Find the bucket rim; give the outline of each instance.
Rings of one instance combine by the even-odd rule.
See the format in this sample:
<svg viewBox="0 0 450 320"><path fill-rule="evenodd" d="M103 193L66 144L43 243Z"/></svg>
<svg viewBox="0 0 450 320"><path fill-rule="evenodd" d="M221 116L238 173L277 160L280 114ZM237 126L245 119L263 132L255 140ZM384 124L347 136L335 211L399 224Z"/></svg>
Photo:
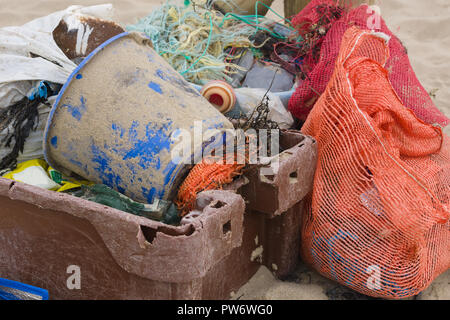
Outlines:
<svg viewBox="0 0 450 320"><path fill-rule="evenodd" d="M56 99L50 111L45 128L43 142L44 159L50 166L56 169L57 168L49 156L48 151L48 138L50 127L53 121L54 114L56 110L63 95L72 82L74 78L87 63L96 55L106 47L117 40L124 37L129 35L129 32L123 32L109 39L100 45L94 50L86 57L82 61L73 71L69 76L63 86L60 90Z"/></svg>

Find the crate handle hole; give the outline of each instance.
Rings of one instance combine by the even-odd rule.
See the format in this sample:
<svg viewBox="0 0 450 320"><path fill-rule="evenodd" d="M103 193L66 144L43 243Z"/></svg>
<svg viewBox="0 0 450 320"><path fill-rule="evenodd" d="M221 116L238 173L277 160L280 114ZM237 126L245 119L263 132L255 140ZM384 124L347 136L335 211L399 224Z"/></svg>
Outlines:
<svg viewBox="0 0 450 320"><path fill-rule="evenodd" d="M223 233L224 235L230 232L231 232L231 221L229 221L223 225Z"/></svg>
<svg viewBox="0 0 450 320"><path fill-rule="evenodd" d="M15 181L11 181L11 183L9 185L9 190L11 190L14 186L15 185Z"/></svg>
<svg viewBox="0 0 450 320"><path fill-rule="evenodd" d="M298 176L297 171L295 171L291 173L289 177L289 180L291 184L295 184L298 183Z"/></svg>
<svg viewBox="0 0 450 320"><path fill-rule="evenodd" d="M152 244L152 243L155 238L158 231L157 229L154 229L150 227L140 225L141 229L143 235L145 239L148 243Z"/></svg>
<svg viewBox="0 0 450 320"><path fill-rule="evenodd" d="M213 208L218 209L223 207L226 206L226 203L225 203L221 201L216 201L215 203L210 206Z"/></svg>
<svg viewBox="0 0 450 320"><path fill-rule="evenodd" d="M157 227L156 229L151 227L141 225L140 227L143 235L147 242L152 243L156 237L158 233L162 233L169 236L173 237L186 236L190 236L195 232L195 228L192 224L183 229L178 229L161 226Z"/></svg>

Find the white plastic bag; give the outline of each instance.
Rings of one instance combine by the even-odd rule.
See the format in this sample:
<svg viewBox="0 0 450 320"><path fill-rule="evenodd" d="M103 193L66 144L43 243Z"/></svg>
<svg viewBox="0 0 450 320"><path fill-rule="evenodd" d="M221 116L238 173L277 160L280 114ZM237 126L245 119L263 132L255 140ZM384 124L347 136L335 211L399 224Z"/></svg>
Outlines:
<svg viewBox="0 0 450 320"><path fill-rule="evenodd" d="M46 80L55 83L63 84L76 66L61 50L56 44L53 38L52 32L62 19L70 19L71 16L78 16L82 15L106 19L111 19L113 7L109 4L89 7L72 6L63 11L57 12L43 18L39 18L19 27L6 27L0 29L0 97L4 96L3 87L5 83L28 80Z"/></svg>
<svg viewBox="0 0 450 320"><path fill-rule="evenodd" d="M9 179L22 182L30 185L50 190L58 190L62 186L52 180L47 171L48 165L44 160L38 159L34 159L26 162L19 163L15 169L3 175L3 177Z"/></svg>
<svg viewBox="0 0 450 320"><path fill-rule="evenodd" d="M268 117L269 119L279 124L280 129L290 129L294 124L294 119L291 114L286 108L283 104L279 96L271 92L270 91L267 95L269 99L269 107L270 111ZM239 102L241 109L245 112L247 116L250 116L256 106L260 104L263 98L267 91L262 89L242 88L238 88L240 89L235 89L235 93Z"/></svg>
<svg viewBox="0 0 450 320"><path fill-rule="evenodd" d="M84 16L108 20L112 18L114 7L110 4L87 7L79 6L72 6L66 9L32 21L22 26L0 28L0 109L5 108L22 99L29 94L30 90L43 80L63 85L76 66L62 51L54 41L52 32L58 25L62 19L70 20L74 18ZM32 131L25 143L24 152L19 155L18 162L44 157L42 145L44 131L50 108L45 105L39 105L39 125L36 131ZM0 160L9 153L12 148L5 148L0 146ZM8 128L0 133L0 141L4 141Z"/></svg>

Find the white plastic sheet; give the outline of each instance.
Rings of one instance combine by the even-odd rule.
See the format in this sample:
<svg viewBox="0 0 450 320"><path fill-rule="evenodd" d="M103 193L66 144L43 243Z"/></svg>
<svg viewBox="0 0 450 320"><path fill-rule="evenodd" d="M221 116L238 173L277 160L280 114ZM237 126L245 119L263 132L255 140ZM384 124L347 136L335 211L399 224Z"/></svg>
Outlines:
<svg viewBox="0 0 450 320"><path fill-rule="evenodd" d="M283 104L279 96L271 92L270 91L267 95L269 99L269 107L270 111L268 115L269 120L275 121L279 125L280 129L290 129L294 124L294 119L290 112L286 108ZM261 89L243 88L234 89L241 108L246 114L248 116L250 116L254 109L259 104L266 93L266 90Z"/></svg>
<svg viewBox="0 0 450 320"><path fill-rule="evenodd" d="M62 11L57 12L45 17L39 18L19 27L6 27L0 29L0 107L5 107L16 101L17 97L15 85L10 84L18 81L43 80L63 84L76 66L72 61L67 58L54 41L52 33L62 19L68 19L72 16L87 16L105 19L111 19L113 11L112 5L108 4L90 7L72 6ZM26 92L31 89L32 84L30 81L27 85L23 83L17 85L20 89L21 93Z"/></svg>
<svg viewBox="0 0 450 320"><path fill-rule="evenodd" d="M64 84L76 66L61 50L54 41L52 33L62 19L71 20L84 16L107 20L111 20L113 15L113 8L111 4L86 7L80 6L71 6L65 10L57 12L41 18L36 19L22 26L16 27L5 27L0 29L0 108L5 108L27 96L30 90L42 80L60 84ZM38 130L32 133L26 142L23 154L19 156L19 162L41 157L43 156L42 143L44 127L48 117L49 109L46 105L39 106L40 122ZM10 148L0 148L0 159L10 152ZM0 140L4 139L6 132L0 132Z"/></svg>

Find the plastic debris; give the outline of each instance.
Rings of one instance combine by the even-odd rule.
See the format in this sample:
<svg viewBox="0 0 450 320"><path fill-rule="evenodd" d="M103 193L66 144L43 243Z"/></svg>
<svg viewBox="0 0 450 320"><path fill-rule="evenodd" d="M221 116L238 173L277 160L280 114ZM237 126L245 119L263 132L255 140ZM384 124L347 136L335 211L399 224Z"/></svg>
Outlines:
<svg viewBox="0 0 450 320"><path fill-rule="evenodd" d="M0 29L0 42L11 44L0 48L0 171L15 169L16 162L22 162L43 157L42 142L43 132L50 109L50 105L54 102L54 97L76 66L60 49L53 38L52 33L63 18L74 16L88 18L101 18L108 19L112 12L112 5L91 6L93 7L72 6L66 9L41 18L36 19L22 26L16 27L5 27Z"/></svg>
<svg viewBox="0 0 450 320"><path fill-rule="evenodd" d="M64 16L64 17L53 31L53 37L56 43L66 56L73 61L81 61L73 59L82 58L87 56L100 45L111 38L126 31L120 26L112 21L108 21L103 19L90 17L79 13L74 13Z"/></svg>
<svg viewBox="0 0 450 320"><path fill-rule="evenodd" d="M248 72L252 67L254 63L255 59L253 52L250 50L246 50L245 53L241 54L241 56L235 63L241 68L237 70L237 73L232 76L232 80L231 85L235 88L241 87L242 86L242 82L245 78Z"/></svg>
<svg viewBox="0 0 450 320"><path fill-rule="evenodd" d="M200 93L215 107L222 113L227 113L231 111L235 107L236 101L236 96L232 87L227 83L223 81L211 81L203 87Z"/></svg>
<svg viewBox="0 0 450 320"><path fill-rule="evenodd" d="M224 21L222 14L212 9L199 7L193 10L192 6L187 7L174 5L166 3L136 24L128 26L126 30L142 32L149 36L157 53L167 60L175 70L181 73L190 82L203 85L212 80L224 80L231 81L231 75L236 72L237 66L231 63L224 62L229 55L224 50L229 47L242 48L248 48L252 46L249 36L254 32L253 27L232 20Z"/></svg>
<svg viewBox="0 0 450 320"><path fill-rule="evenodd" d="M104 185L95 184L90 186L82 185L77 189L69 191L69 193L75 196L120 210L126 212L169 224L177 224L180 220L178 212L175 206L170 202L157 199L151 204L145 204L137 202Z"/></svg>
<svg viewBox="0 0 450 320"><path fill-rule="evenodd" d="M31 80L40 81L45 80L53 83L64 84L68 77L76 66L62 51L54 41L52 32L64 17L69 15L78 14L106 19L111 16L112 10L112 5L100 5L90 7L72 6L62 11L57 12L45 17L39 18L19 27L5 27L0 29L0 42L5 43L14 43L14 45L1 47L0 52L0 98L2 105L10 105L13 100L17 101L23 96L17 94L15 87L4 87L8 84L14 82ZM29 83L26 92L30 90L33 84Z"/></svg>
<svg viewBox="0 0 450 320"><path fill-rule="evenodd" d="M34 300L49 300L49 295L48 291L40 288L18 282L10 280L0 278L0 300L10 300L8 301L17 300L29 301Z"/></svg>
<svg viewBox="0 0 450 320"><path fill-rule="evenodd" d="M296 36L297 35L296 31L289 28L282 24L278 23L275 23L273 27L273 31L278 34L288 39Z"/></svg>
<svg viewBox="0 0 450 320"><path fill-rule="evenodd" d="M22 163L18 164L16 169L5 174L3 178L21 182L37 187L58 192L68 193L78 197L108 206L126 212L170 224L177 224L179 221L179 215L177 210L173 203L166 201L157 199L151 204L145 204L136 202L105 185L101 185L65 176L61 173L48 165L44 160L39 159L35 159Z"/></svg>
<svg viewBox="0 0 450 320"><path fill-rule="evenodd" d="M55 92L59 91L60 86L45 82L39 82L37 86L32 88L22 99L4 108L0 108L0 172L14 169L17 163L43 157L43 152L42 143L44 130L51 107L51 104L56 100Z"/></svg>
<svg viewBox="0 0 450 320"><path fill-rule="evenodd" d="M18 164L16 169L5 174L3 177L12 180L18 181L34 186L50 190L58 190L61 186L50 178L47 173L48 165L44 160L37 159Z"/></svg>
<svg viewBox="0 0 450 320"><path fill-rule="evenodd" d="M73 189L79 188L83 185L91 185L90 181L84 181L66 177L51 167L42 159L34 159L20 163L19 163L15 169L4 174L3 177L4 178L21 182L38 187L54 191L61 192Z"/></svg>
<svg viewBox="0 0 450 320"><path fill-rule="evenodd" d="M278 65L271 63L261 63L258 60L248 72L244 81L241 87L254 88L259 88L272 91L270 92L282 92L289 91L293 88L295 76L282 68Z"/></svg>
<svg viewBox="0 0 450 320"><path fill-rule="evenodd" d="M286 108L281 101L280 96L274 93L265 90L259 89L245 88L235 89L236 94L238 98L240 107L243 112L245 117L247 118L251 117L255 109L264 99L266 96L268 99L268 109L269 107L268 119L276 123L280 129L289 129L293 127L294 123L294 119L290 112Z"/></svg>

